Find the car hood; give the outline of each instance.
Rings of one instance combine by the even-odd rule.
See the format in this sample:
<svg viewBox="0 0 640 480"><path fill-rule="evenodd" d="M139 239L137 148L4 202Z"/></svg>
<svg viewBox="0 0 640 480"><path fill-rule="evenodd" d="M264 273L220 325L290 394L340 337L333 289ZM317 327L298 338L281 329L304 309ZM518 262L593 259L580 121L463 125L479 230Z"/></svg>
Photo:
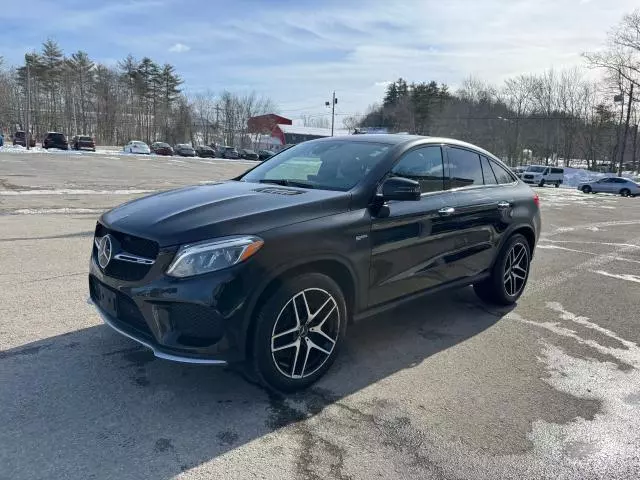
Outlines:
<svg viewBox="0 0 640 480"><path fill-rule="evenodd" d="M236 181L221 182L223 183L187 187L151 195L123 204L104 214L100 220L106 227L132 235L155 240L161 247L194 242L224 236L242 234L257 234L272 229L346 211L349 207L351 195L346 192L293 188L269 184L260 184Z"/></svg>

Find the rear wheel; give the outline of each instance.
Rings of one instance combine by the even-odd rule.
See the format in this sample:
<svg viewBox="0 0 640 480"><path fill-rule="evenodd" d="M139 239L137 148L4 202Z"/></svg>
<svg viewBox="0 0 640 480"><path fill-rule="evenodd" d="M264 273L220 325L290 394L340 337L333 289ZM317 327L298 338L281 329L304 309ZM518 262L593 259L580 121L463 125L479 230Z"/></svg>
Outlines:
<svg viewBox="0 0 640 480"><path fill-rule="evenodd" d="M506 241L501 250L488 278L474 285L475 292L484 301L500 305L510 305L516 302L524 290L528 279L530 264L530 256L531 248L526 238L520 234L515 234Z"/></svg>
<svg viewBox="0 0 640 480"><path fill-rule="evenodd" d="M252 355L254 369L260 381L266 386L275 390L289 392L306 388L323 376L334 361L346 332L347 310L343 293L338 285L328 276L318 273L307 273L284 281L282 286L267 301L261 309L256 321Z"/></svg>
<svg viewBox="0 0 640 480"><path fill-rule="evenodd" d="M586 185L582 187L582 189L583 193L588 194L592 192L592 188L588 185Z"/></svg>
<svg viewBox="0 0 640 480"><path fill-rule="evenodd" d="M625 188L620 191L620 195L623 197L626 197L630 195L631 193L629 189Z"/></svg>

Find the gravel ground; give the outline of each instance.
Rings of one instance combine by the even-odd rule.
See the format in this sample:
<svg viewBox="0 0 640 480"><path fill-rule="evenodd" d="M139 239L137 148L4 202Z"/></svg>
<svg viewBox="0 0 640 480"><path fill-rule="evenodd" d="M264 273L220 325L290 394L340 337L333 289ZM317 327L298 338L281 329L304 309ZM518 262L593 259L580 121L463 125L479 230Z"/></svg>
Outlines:
<svg viewBox="0 0 640 480"><path fill-rule="evenodd" d="M232 177L253 165L249 162L69 153L0 153L0 426L0 479L277 478L347 479L392 478L450 479L639 478L640 466L640 199L584 194L568 189L540 188L544 229L535 257L528 289L514 309L494 309L479 302L469 288L438 295L357 324L349 331L347 346L329 374L308 392L286 397L271 395L253 384L239 370L176 364L156 359L146 350L104 326L88 303L86 273L95 220L102 210L150 191Z"/></svg>

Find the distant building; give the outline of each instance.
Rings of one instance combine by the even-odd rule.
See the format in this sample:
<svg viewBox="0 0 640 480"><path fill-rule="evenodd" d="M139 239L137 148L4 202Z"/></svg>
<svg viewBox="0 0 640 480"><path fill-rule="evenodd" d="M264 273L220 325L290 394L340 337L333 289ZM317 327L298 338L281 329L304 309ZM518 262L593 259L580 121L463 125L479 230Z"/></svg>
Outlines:
<svg viewBox="0 0 640 480"><path fill-rule="evenodd" d="M292 125L292 120L276 114L266 114L249 118L247 122L248 132L254 134L269 134L276 125Z"/></svg>
<svg viewBox="0 0 640 480"><path fill-rule="evenodd" d="M286 145L290 145L300 143L309 140L327 137L331 136L331 129L327 128L304 127L293 124L292 120L275 114L267 114L249 118L247 122L248 132L255 135L254 144L259 148L264 148L274 150L278 150ZM350 132L344 129L334 129L334 136L343 135L348 135Z"/></svg>
<svg viewBox="0 0 640 480"><path fill-rule="evenodd" d="M331 129L325 128L306 127L293 125L276 125L272 131L272 137L277 138L282 146L286 145L295 144L310 140L327 137L331 136ZM334 129L334 136L344 135L348 135L349 131L345 129Z"/></svg>

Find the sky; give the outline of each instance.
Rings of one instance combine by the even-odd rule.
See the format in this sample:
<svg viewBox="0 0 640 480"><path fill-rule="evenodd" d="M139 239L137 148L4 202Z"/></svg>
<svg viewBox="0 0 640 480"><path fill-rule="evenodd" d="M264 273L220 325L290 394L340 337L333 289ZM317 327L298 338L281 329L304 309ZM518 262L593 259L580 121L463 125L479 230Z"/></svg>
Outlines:
<svg viewBox="0 0 640 480"><path fill-rule="evenodd" d="M39 49L42 42L48 38L56 40L67 54L83 49L96 61L114 66L129 53L138 58L148 56L159 63L172 63L184 80L184 92L190 94L208 90L217 93L225 89L241 93L253 91L274 100L285 117L296 118L303 114L328 115L325 104L335 89L338 100L336 111L341 116L365 112L369 104L381 100L387 84L401 76L409 81L435 81L455 87L470 75L498 84L510 76L584 64L580 53L602 48L608 32L625 14L640 6L639 0L385 0L29 0L22 2L0 0L0 54L8 64L21 64L25 52Z"/></svg>

